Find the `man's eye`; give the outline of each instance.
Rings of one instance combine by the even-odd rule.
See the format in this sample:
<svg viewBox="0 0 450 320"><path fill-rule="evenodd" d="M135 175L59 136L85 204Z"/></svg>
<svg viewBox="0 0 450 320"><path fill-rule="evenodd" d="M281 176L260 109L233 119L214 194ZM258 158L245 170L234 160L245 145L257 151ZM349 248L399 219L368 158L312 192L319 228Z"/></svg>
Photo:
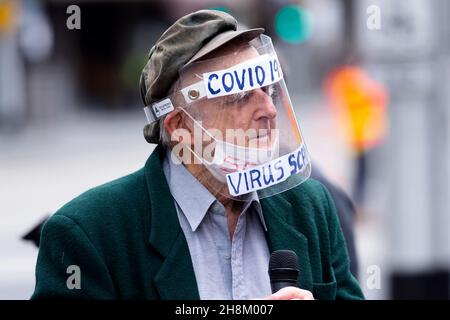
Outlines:
<svg viewBox="0 0 450 320"><path fill-rule="evenodd" d="M272 85L267 86L263 88L264 92L272 98L272 99L277 95L278 91L277 87L276 86L272 84Z"/></svg>
<svg viewBox="0 0 450 320"><path fill-rule="evenodd" d="M226 98L225 103L228 105L237 104L241 104L247 102L248 100L252 95L254 91L252 90L250 91L242 92L230 95ZM263 87L262 90L269 96L273 99L277 96L278 92L278 89L276 85L268 85L270 86Z"/></svg>

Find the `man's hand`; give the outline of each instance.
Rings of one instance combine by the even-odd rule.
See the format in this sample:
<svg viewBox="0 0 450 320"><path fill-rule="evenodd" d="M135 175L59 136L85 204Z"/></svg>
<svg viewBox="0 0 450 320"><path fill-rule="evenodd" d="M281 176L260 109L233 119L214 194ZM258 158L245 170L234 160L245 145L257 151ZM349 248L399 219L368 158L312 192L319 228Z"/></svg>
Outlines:
<svg viewBox="0 0 450 320"><path fill-rule="evenodd" d="M266 300L314 300L314 298L311 292L306 290L301 289L294 287L286 287L281 289L275 293L263 299Z"/></svg>

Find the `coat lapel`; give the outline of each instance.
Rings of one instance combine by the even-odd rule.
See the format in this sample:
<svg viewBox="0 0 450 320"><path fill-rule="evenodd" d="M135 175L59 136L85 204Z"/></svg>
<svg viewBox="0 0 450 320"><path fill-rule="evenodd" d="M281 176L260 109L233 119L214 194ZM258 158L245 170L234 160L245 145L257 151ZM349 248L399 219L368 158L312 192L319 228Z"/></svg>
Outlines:
<svg viewBox="0 0 450 320"><path fill-rule="evenodd" d="M270 252L277 250L292 250L297 254L299 262L299 271L298 286L303 289L312 291L312 272L310 264L308 249L308 240L301 232L295 229L293 225L288 222L290 215L298 214L287 200L278 195L260 201L261 203L268 230L267 237Z"/></svg>
<svg viewBox="0 0 450 320"><path fill-rule="evenodd" d="M145 174L149 192L151 215L151 226L149 240L150 244L159 252L164 259L163 263L159 271L154 278L155 285L162 299L199 299L199 294L191 259L187 243L179 223L177 214L172 197L163 172L161 164L165 155L165 150L158 145L145 165Z"/></svg>
<svg viewBox="0 0 450 320"><path fill-rule="evenodd" d="M161 268L154 279L156 287L161 298L165 300L171 300L175 299L180 300L199 300L199 295L197 285L187 244L183 232L178 232L178 235Z"/></svg>

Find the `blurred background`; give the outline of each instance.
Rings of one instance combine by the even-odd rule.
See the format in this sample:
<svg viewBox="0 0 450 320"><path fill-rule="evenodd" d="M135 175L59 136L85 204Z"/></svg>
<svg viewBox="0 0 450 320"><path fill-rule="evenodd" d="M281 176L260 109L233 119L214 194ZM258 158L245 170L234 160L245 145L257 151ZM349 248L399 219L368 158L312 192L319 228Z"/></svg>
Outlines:
<svg viewBox="0 0 450 320"><path fill-rule="evenodd" d="M248 27L264 27L273 40L284 68L291 97L316 169L351 196L356 206L354 230L359 266L358 277L367 299L449 299L450 284L449 133L450 109L450 0L308 0L300 1L272 0L178 0L152 1L0 0L0 299L28 299L34 290L34 270L38 251L34 243L23 238L37 225L64 204L87 189L131 172L143 166L154 146L146 143L142 134L145 118L138 90L138 79L150 48L165 29L182 15L199 9L212 8L229 12Z"/></svg>

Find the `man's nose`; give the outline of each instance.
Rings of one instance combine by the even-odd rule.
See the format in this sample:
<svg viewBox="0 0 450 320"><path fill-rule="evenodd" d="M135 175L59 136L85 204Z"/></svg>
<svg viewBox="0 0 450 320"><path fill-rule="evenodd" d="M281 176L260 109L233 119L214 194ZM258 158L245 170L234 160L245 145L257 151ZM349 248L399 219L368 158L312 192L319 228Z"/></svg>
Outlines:
<svg viewBox="0 0 450 320"><path fill-rule="evenodd" d="M255 113L255 117L258 121L261 118L274 119L277 115L277 111L275 106L273 103L272 97L263 90L261 88L259 89L255 89L254 95L255 99L254 103L255 103L257 109Z"/></svg>

